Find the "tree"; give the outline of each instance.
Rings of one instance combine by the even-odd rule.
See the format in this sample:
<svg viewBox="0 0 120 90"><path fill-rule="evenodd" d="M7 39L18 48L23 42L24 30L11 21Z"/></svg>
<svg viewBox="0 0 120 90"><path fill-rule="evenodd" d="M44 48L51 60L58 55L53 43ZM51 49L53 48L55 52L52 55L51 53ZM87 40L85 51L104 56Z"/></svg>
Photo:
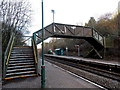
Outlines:
<svg viewBox="0 0 120 90"><path fill-rule="evenodd" d="M117 15L113 18L112 19L112 14L111 13L107 13L103 15L97 20L99 21L95 21L94 17L91 17L89 21L87 21L89 22L84 25L87 26L93 27L99 32L103 35L106 36L112 35L117 36L118 34L118 32L119 28L118 30L119 25L116 23L120 21L119 17L118 19L119 15Z"/></svg>
<svg viewBox="0 0 120 90"><path fill-rule="evenodd" d="M96 30L97 30L102 34L105 36L112 35L113 35L117 36L118 34L117 21L116 20L117 20L116 15L114 18L111 18L112 14L108 13L100 17L96 24L96 28L95 26ZM115 19L115 18L116 18L116 19Z"/></svg>
<svg viewBox="0 0 120 90"><path fill-rule="evenodd" d="M93 18L92 16L88 22L87 24L86 22L86 26L95 27L96 23L96 19L95 21L94 17Z"/></svg>
<svg viewBox="0 0 120 90"><path fill-rule="evenodd" d="M16 33L16 37L18 35L22 35L26 32L31 20L30 19L31 13L30 4L27 2L23 0L14 1L12 0L4 0L0 1L0 21L2 24L2 39L3 53L4 51L7 46L7 44L10 38L12 32Z"/></svg>
<svg viewBox="0 0 120 90"><path fill-rule="evenodd" d="M11 29L11 31L20 30L22 31L26 30L30 22L30 12L31 12L30 8L30 4L24 1L25 0L18 1L2 0L0 4L0 12L1 16L0 18L3 24L2 25L2 29L5 30ZM6 26L7 24L7 28Z"/></svg>

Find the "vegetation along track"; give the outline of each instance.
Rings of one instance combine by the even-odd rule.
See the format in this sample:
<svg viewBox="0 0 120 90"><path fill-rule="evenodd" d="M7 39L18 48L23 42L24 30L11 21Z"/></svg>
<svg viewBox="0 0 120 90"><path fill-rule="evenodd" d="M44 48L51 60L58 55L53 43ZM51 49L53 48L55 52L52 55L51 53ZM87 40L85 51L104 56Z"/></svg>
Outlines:
<svg viewBox="0 0 120 90"><path fill-rule="evenodd" d="M74 60L65 59L53 57L46 56L47 59L61 63L67 65L80 69L93 73L107 78L118 81L119 83L120 81L120 73L116 71L115 72L111 71L111 68L109 69L102 66L101 67L103 68L99 68L100 66L97 67L97 65L90 65L92 64L88 65L90 64L83 62L82 63L78 61Z"/></svg>

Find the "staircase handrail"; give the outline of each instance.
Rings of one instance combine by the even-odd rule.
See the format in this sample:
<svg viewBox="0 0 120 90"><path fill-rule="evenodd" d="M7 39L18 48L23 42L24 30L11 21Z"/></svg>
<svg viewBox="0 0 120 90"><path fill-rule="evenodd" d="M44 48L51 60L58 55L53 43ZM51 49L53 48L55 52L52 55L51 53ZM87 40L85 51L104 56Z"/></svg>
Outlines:
<svg viewBox="0 0 120 90"><path fill-rule="evenodd" d="M32 43L33 49L35 60L36 71L38 74L38 69L37 71L38 67L37 69L38 63L38 54L37 50L36 37L36 33L33 33Z"/></svg>
<svg viewBox="0 0 120 90"><path fill-rule="evenodd" d="M104 39L105 37L103 35L93 28L92 27L92 37L96 39L103 45L104 47ZM95 37L93 34L94 34L95 31L98 35L98 37L96 38ZM102 42L100 41L100 37L102 37Z"/></svg>
<svg viewBox="0 0 120 90"><path fill-rule="evenodd" d="M15 35L16 34L12 33L9 41L6 49L4 55L4 61L3 74L3 78L5 78L6 74L6 72L8 64L10 57L13 46L15 37Z"/></svg>

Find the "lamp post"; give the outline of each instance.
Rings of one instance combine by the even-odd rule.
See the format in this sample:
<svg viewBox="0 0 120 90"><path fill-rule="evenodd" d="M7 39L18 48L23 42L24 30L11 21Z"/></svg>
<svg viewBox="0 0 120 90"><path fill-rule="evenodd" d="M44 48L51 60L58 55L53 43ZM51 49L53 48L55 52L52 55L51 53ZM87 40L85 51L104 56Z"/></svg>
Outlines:
<svg viewBox="0 0 120 90"><path fill-rule="evenodd" d="M43 0L42 0L41 5L42 3L42 59L41 72L41 88L45 88L45 70L44 57L44 11L43 6L44 8L43 4Z"/></svg>
<svg viewBox="0 0 120 90"><path fill-rule="evenodd" d="M53 24L54 22L54 15L55 11L53 10L50 11L53 13Z"/></svg>
<svg viewBox="0 0 120 90"><path fill-rule="evenodd" d="M80 47L78 47L78 56L80 56Z"/></svg>

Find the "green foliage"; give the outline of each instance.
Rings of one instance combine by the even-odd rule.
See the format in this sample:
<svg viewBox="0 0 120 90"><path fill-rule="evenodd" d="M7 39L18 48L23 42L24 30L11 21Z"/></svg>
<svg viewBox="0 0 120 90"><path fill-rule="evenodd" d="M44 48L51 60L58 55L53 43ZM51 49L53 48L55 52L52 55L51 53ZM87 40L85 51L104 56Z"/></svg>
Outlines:
<svg viewBox="0 0 120 90"><path fill-rule="evenodd" d="M89 22L84 25L87 26L93 27L103 35L106 36L115 35L113 36L118 36L119 32L120 34L120 28L119 30L120 26L120 14L115 16L116 17L112 18L112 14L110 13L108 13L104 15L99 18L97 22L94 18L95 17L91 17L89 21L87 21Z"/></svg>
<svg viewBox="0 0 120 90"><path fill-rule="evenodd" d="M78 45L80 46L80 52L82 56L85 56L91 48L90 44L84 40L82 39L72 39L64 38L58 39L54 38L48 43L43 44L45 45L45 53L47 53L50 48L52 51L53 51L58 48L60 48L64 50L64 56L66 53L66 46L68 49L68 55L73 55L77 56L78 54L78 48L75 46Z"/></svg>

